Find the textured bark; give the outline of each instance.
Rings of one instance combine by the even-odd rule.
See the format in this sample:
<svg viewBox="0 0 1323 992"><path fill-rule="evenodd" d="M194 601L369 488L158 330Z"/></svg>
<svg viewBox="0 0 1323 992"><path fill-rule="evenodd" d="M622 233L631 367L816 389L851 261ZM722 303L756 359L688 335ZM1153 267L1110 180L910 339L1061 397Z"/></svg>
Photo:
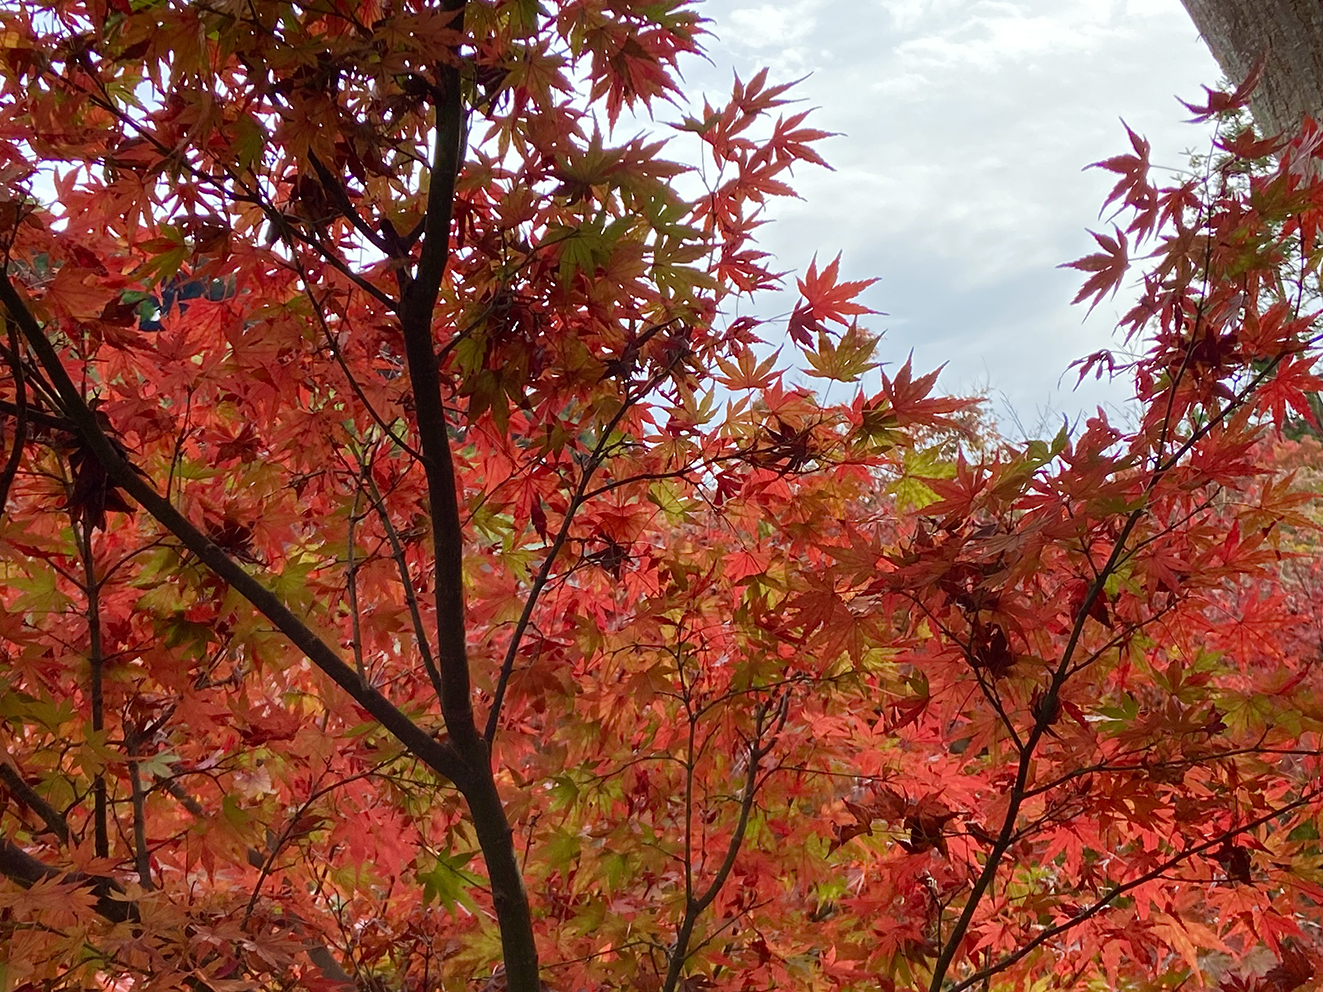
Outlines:
<svg viewBox="0 0 1323 992"><path fill-rule="evenodd" d="M1305 115L1317 121L1323 120L1323 3L1318 0L1183 0L1188 12L1225 74L1238 86L1248 75L1259 57L1267 55L1263 78L1253 97L1252 108L1257 123L1269 134L1296 131Z"/></svg>

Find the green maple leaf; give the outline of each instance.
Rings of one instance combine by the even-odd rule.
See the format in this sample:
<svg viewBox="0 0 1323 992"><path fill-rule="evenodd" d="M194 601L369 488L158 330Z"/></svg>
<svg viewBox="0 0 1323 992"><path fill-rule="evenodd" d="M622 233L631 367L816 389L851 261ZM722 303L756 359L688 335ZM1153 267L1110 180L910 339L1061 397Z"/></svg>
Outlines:
<svg viewBox="0 0 1323 992"><path fill-rule="evenodd" d="M901 509L913 508L920 509L937 500L937 494L921 480L952 478L955 473L955 465L943 458L941 445L910 452L905 459L905 474L891 489Z"/></svg>
<svg viewBox="0 0 1323 992"><path fill-rule="evenodd" d="M474 856L474 852L451 854L448 849L446 853L438 855L435 863L429 870L418 870L416 878L423 885L425 905L436 901L453 915L458 904L476 913L477 908L468 891L470 887L482 884L482 879L463 869Z"/></svg>
<svg viewBox="0 0 1323 992"><path fill-rule="evenodd" d="M855 381L866 372L877 367L879 363L873 360L880 335L870 335L853 323L834 344L826 333L819 331L817 351L805 349L805 357L813 368L807 373L812 376L847 382Z"/></svg>

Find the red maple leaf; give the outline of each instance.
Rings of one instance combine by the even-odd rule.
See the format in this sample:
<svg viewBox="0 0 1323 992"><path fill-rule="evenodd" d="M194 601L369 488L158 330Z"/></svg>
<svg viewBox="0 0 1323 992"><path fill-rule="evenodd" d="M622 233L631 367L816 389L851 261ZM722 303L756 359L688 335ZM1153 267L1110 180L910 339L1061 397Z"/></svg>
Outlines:
<svg viewBox="0 0 1323 992"><path fill-rule="evenodd" d="M816 255L811 261L808 269L803 278L797 280L798 289L804 300L811 318L817 321L831 321L848 326L849 317L875 313L871 308L853 301L866 288L876 282L876 278L842 282L837 282L841 257L840 253L819 273L816 263Z"/></svg>
<svg viewBox="0 0 1323 992"><path fill-rule="evenodd" d="M1190 119L1190 123L1201 123L1223 113L1248 106L1251 96L1261 81L1266 64L1267 56L1266 52L1257 59L1240 85L1231 93L1203 86L1208 99L1204 104L1198 105L1184 101L1179 101L1196 115Z"/></svg>
<svg viewBox="0 0 1323 992"><path fill-rule="evenodd" d="M1071 268L1093 273L1086 281L1071 303L1076 304L1090 297L1095 297L1089 308L1090 313L1110 290L1114 296L1129 265L1128 246L1125 234L1114 225L1115 237L1091 231L1092 236L1104 250L1058 266L1062 268Z"/></svg>
<svg viewBox="0 0 1323 992"><path fill-rule="evenodd" d="M1138 233L1141 238L1151 232L1158 220L1158 193L1149 181L1151 147L1149 142L1134 132L1129 126L1122 122L1130 139L1134 153L1115 156L1091 164L1088 168L1100 168L1122 175L1104 201L1104 208L1120 199L1124 206L1135 209L1135 217L1127 230Z"/></svg>

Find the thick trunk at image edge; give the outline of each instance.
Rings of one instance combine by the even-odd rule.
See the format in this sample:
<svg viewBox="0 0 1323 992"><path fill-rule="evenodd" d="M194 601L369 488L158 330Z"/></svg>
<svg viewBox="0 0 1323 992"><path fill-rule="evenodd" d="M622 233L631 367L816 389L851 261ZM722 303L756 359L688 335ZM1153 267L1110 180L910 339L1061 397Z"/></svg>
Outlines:
<svg viewBox="0 0 1323 992"><path fill-rule="evenodd" d="M1237 85L1243 81L1261 56L1267 55L1262 80L1252 99L1252 110L1257 123L1266 134L1295 133L1305 115L1323 122L1323 3L1318 0L1182 0L1193 21L1224 73Z"/></svg>

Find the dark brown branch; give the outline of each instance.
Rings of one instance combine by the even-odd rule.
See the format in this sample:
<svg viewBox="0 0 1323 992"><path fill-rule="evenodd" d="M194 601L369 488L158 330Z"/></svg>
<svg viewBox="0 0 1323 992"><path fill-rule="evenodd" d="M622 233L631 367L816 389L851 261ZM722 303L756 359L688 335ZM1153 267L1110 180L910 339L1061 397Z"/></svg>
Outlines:
<svg viewBox="0 0 1323 992"><path fill-rule="evenodd" d="M536 945L529 906L515 852L511 828L493 776L489 749L475 724L466 641L463 575L463 538L455 473L432 328L434 313L450 258L450 237L455 185L461 162L464 123L458 50L442 55L435 104L435 138L419 260L412 277L401 277L403 290L399 316L427 484L435 559L436 641L442 712L451 741L468 768L468 785L462 787L486 864L501 938L509 992L540 992ZM451 14L451 29L463 32L465 0L443 0L442 9Z"/></svg>
<svg viewBox="0 0 1323 992"><path fill-rule="evenodd" d="M65 418L42 411L28 406L26 410L26 416L30 424L49 430L75 432L74 425ZM21 410L21 405L0 399L0 413L12 416L18 416Z"/></svg>
<svg viewBox="0 0 1323 992"><path fill-rule="evenodd" d="M86 616L89 636L89 681L92 731L99 735L104 729L104 711L103 688L104 661L100 615L99 587L96 579L92 545L93 525L89 517L83 519L82 533L78 535L78 520L73 521L84 571L83 577L87 606ZM92 787L94 800L94 848L98 857L109 858L108 813L107 790L104 772L98 772L93 779Z"/></svg>
<svg viewBox="0 0 1323 992"><path fill-rule="evenodd" d="M336 207L344 217L357 230L376 248L389 257L395 257L398 245L392 243L372 229L355 208L339 177L328 168L315 153L309 152L309 159L317 175L322 188L328 191Z"/></svg>
<svg viewBox="0 0 1323 992"><path fill-rule="evenodd" d="M55 835L61 843L67 843L69 839L69 829L65 818L27 783L17 770L0 760L0 780L16 800L39 816L49 831Z"/></svg>
<svg viewBox="0 0 1323 992"><path fill-rule="evenodd" d="M581 477L564 515L560 526L532 584L508 646L496 683L483 738L489 747L494 743L505 696L521 643L541 594L549 579L551 572L568 537L571 526L578 510L584 503L587 486L601 463L604 450L610 436L631 405L627 399L602 433L594 450L584 467Z"/></svg>
<svg viewBox="0 0 1323 992"><path fill-rule="evenodd" d="M276 596L222 550L164 499L125 458L107 435L64 368L59 355L34 318L6 274L0 273L0 300L19 325L41 365L53 381L68 419L113 480L203 563L244 597L305 655L396 737L412 754L442 776L462 787L468 780L465 765L450 747L437 741L370 686Z"/></svg>
<svg viewBox="0 0 1323 992"><path fill-rule="evenodd" d="M138 765L141 755L139 750L149 734L136 729L126 742L133 817L133 833L135 864L140 884L144 890L151 890L153 886L151 875L151 863L146 834L146 792L143 786L141 770Z"/></svg>
<svg viewBox="0 0 1323 992"><path fill-rule="evenodd" d="M743 791L739 818L723 861L708 887L694 902L696 912L702 912L715 900L732 871L746 832L758 786L758 774L760 762L770 751L788 715L789 694L786 694L779 705L774 728L767 731L766 743L758 743L764 731L761 725L764 715L760 714L759 736L750 747L746 780Z"/></svg>
<svg viewBox="0 0 1323 992"><path fill-rule="evenodd" d="M355 990L360 988L351 975L343 968L327 946L314 940L310 939L304 944L309 959L319 970L324 978L332 983L338 984L348 989Z"/></svg>
<svg viewBox="0 0 1323 992"><path fill-rule="evenodd" d="M139 916L136 904L122 897L125 891L114 879L77 873L65 873L44 863L26 852L8 839L0 838L0 874L26 889L44 880L55 879L83 885L91 889L96 898L93 907L97 913L110 922L119 923L138 921Z"/></svg>
<svg viewBox="0 0 1323 992"><path fill-rule="evenodd" d="M330 328L322 306L315 296L305 267L295 258L294 262L303 285L305 294L312 306L312 311L322 331L332 355L347 380L351 390L383 432L402 449L415 458L421 460L423 456L401 436L397 434L373 405L350 368Z"/></svg>
<svg viewBox="0 0 1323 992"><path fill-rule="evenodd" d="M360 564L356 555L355 543L362 489L361 485L356 487L354 502L349 516L347 542L347 586L352 634L351 646L356 670L361 678L366 680L367 674L363 658L361 623L359 609L357 573Z"/></svg>
<svg viewBox="0 0 1323 992"><path fill-rule="evenodd" d="M3 515L11 487L19 468L27 439L29 411L27 401L27 392L17 328L16 324L11 320L6 321L15 391L16 421L11 450L0 476L0 516Z"/></svg>
<svg viewBox="0 0 1323 992"><path fill-rule="evenodd" d="M420 260L402 298L400 320L428 489L436 571L437 647L442 692L440 700L448 731L463 754L480 742L473 715L465 630L465 607L463 593L463 545L455 474L432 331L434 312L449 260L449 241L458 158L462 111L458 65L442 65L441 98L436 109L436 134ZM462 31L463 4L447 3L444 8L454 12L453 27Z"/></svg>
<svg viewBox="0 0 1323 992"><path fill-rule="evenodd" d="M161 784L169 794L178 800L190 814L199 819L205 818L206 812L198 800L185 790L175 778L161 780Z"/></svg>

